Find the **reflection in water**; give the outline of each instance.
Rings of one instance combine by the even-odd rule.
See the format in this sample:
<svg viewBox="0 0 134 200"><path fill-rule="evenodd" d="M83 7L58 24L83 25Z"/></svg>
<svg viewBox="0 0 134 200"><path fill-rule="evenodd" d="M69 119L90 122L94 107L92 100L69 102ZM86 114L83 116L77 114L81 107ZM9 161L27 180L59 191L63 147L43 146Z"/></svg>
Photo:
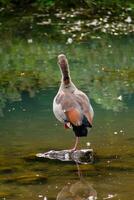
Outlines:
<svg viewBox="0 0 134 200"><path fill-rule="evenodd" d="M93 200L97 199L97 194L96 190L92 187L91 183L87 182L83 177L80 171L79 165L77 163L76 166L77 164L79 178L80 180L74 183L70 184L68 184L65 186L63 188L58 194L56 200Z"/></svg>
<svg viewBox="0 0 134 200"><path fill-rule="evenodd" d="M123 109L126 104L124 95L131 95L133 92L133 79L134 75L133 68L133 62L134 58L133 54L134 50L132 37L114 39L104 35L100 40L90 40L85 43L78 44L74 44L70 46L54 41L49 41L40 42L35 40L32 44L27 43L21 39L17 40L14 38L10 40L6 38L6 44L4 40L0 40L0 78L0 114L1 116L8 100L9 101L13 102L22 100L22 92L27 91L32 98L39 90L53 86L57 86L57 80L59 80L59 69L55 68L57 61L57 55L62 52L66 53L69 58L70 68L71 68L72 80L80 87L86 88L87 95L91 91L92 91L90 95L93 100L107 110L111 109L115 111L119 111Z"/></svg>
<svg viewBox="0 0 134 200"><path fill-rule="evenodd" d="M83 179L84 180L77 181L76 183L68 185L64 187L63 188L59 193L56 200L93 200L97 199L97 194L95 190L93 188L88 182Z"/></svg>

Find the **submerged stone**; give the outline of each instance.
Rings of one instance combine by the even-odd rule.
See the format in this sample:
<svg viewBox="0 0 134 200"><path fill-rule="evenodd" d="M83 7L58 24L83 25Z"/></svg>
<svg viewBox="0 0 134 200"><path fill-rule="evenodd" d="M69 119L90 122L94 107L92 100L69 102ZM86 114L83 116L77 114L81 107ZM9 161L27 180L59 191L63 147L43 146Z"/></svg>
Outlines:
<svg viewBox="0 0 134 200"><path fill-rule="evenodd" d="M13 195L9 192L0 192L0 199L2 200L3 198L3 200L12 196Z"/></svg>
<svg viewBox="0 0 134 200"><path fill-rule="evenodd" d="M25 185L30 185L39 184L46 183L47 179L46 176L36 174L34 175L24 175L11 178L7 179L4 179L4 183L13 183Z"/></svg>
<svg viewBox="0 0 134 200"><path fill-rule="evenodd" d="M17 169L8 167L0 167L0 174L10 174L16 172Z"/></svg>

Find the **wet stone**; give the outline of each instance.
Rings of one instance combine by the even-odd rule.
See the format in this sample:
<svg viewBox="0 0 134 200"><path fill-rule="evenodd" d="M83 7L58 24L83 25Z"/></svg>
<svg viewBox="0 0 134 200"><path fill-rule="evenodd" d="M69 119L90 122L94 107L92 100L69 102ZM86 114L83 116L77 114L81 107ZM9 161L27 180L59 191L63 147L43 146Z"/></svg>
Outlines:
<svg viewBox="0 0 134 200"><path fill-rule="evenodd" d="M93 163L94 159L93 154L93 150L91 149L83 149L74 151L68 150L63 150L59 151L51 150L47 152L43 153L39 153L35 155L40 158L45 158L58 160L63 161L73 161L77 163L87 164L89 163Z"/></svg>

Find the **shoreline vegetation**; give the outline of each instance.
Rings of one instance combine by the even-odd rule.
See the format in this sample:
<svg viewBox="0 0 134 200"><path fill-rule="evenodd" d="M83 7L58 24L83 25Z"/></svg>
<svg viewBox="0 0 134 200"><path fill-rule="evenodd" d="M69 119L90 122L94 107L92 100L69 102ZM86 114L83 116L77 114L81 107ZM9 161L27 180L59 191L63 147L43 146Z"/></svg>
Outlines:
<svg viewBox="0 0 134 200"><path fill-rule="evenodd" d="M21 37L21 26L24 30L23 33L27 35L27 33L32 32L33 27L38 26L41 32L44 27L51 29L50 25L51 26L59 26L61 30L58 34L66 36L73 35L76 41L83 40L88 38L89 33L104 33L117 36L122 35L133 34L134 30L134 2L131 0L124 1L122 0L113 0L109 1L103 0L70 0L66 1L60 0L22 0L24 1L16 0L0 0L0 25L1 33L0 35L3 39L4 27L2 26L8 27L9 23L11 28L15 30L17 29ZM81 34L77 38L78 32ZM32 28L27 29L28 26ZM61 40L64 37L60 37ZM71 43L71 39L69 42Z"/></svg>
<svg viewBox="0 0 134 200"><path fill-rule="evenodd" d="M123 20L121 19L125 18L127 23L131 23L134 16L134 4L133 0L126 0L128 1L120 0L109 0L111 1L103 0L70 0L66 1L62 0L14 0L0 0L0 14L2 14L2 12L6 14L19 13L26 13L33 12L48 13L52 15L57 12L60 11L59 13L63 13L68 12L72 10L73 12L81 10L81 12L83 15L84 19L89 18L95 18L93 17L100 18L107 15L108 15L112 17L114 22L117 19Z"/></svg>
<svg viewBox="0 0 134 200"><path fill-rule="evenodd" d="M13 9L18 9L18 8L22 9L26 8L25 9L29 7L30 8L45 9L54 10L58 8L59 9L69 10L70 8L74 8L74 9L78 8L82 8L89 9L93 12L93 11L102 10L105 12L107 9L117 13L122 10L128 9L129 11L133 11L134 7L134 3L133 0L126 0L128 1L120 0L109 0L111 1L103 0L70 0L66 1L62 0L0 0L0 6L5 8L8 9L12 8Z"/></svg>

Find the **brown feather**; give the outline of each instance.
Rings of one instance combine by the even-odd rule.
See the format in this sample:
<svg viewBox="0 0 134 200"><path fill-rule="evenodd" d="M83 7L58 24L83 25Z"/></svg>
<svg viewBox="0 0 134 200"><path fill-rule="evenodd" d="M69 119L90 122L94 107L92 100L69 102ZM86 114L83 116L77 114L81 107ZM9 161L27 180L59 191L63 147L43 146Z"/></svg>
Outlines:
<svg viewBox="0 0 134 200"><path fill-rule="evenodd" d="M66 115L69 122L74 125L78 125L77 126L81 124L81 116L80 112L76 109L73 108L65 112Z"/></svg>

